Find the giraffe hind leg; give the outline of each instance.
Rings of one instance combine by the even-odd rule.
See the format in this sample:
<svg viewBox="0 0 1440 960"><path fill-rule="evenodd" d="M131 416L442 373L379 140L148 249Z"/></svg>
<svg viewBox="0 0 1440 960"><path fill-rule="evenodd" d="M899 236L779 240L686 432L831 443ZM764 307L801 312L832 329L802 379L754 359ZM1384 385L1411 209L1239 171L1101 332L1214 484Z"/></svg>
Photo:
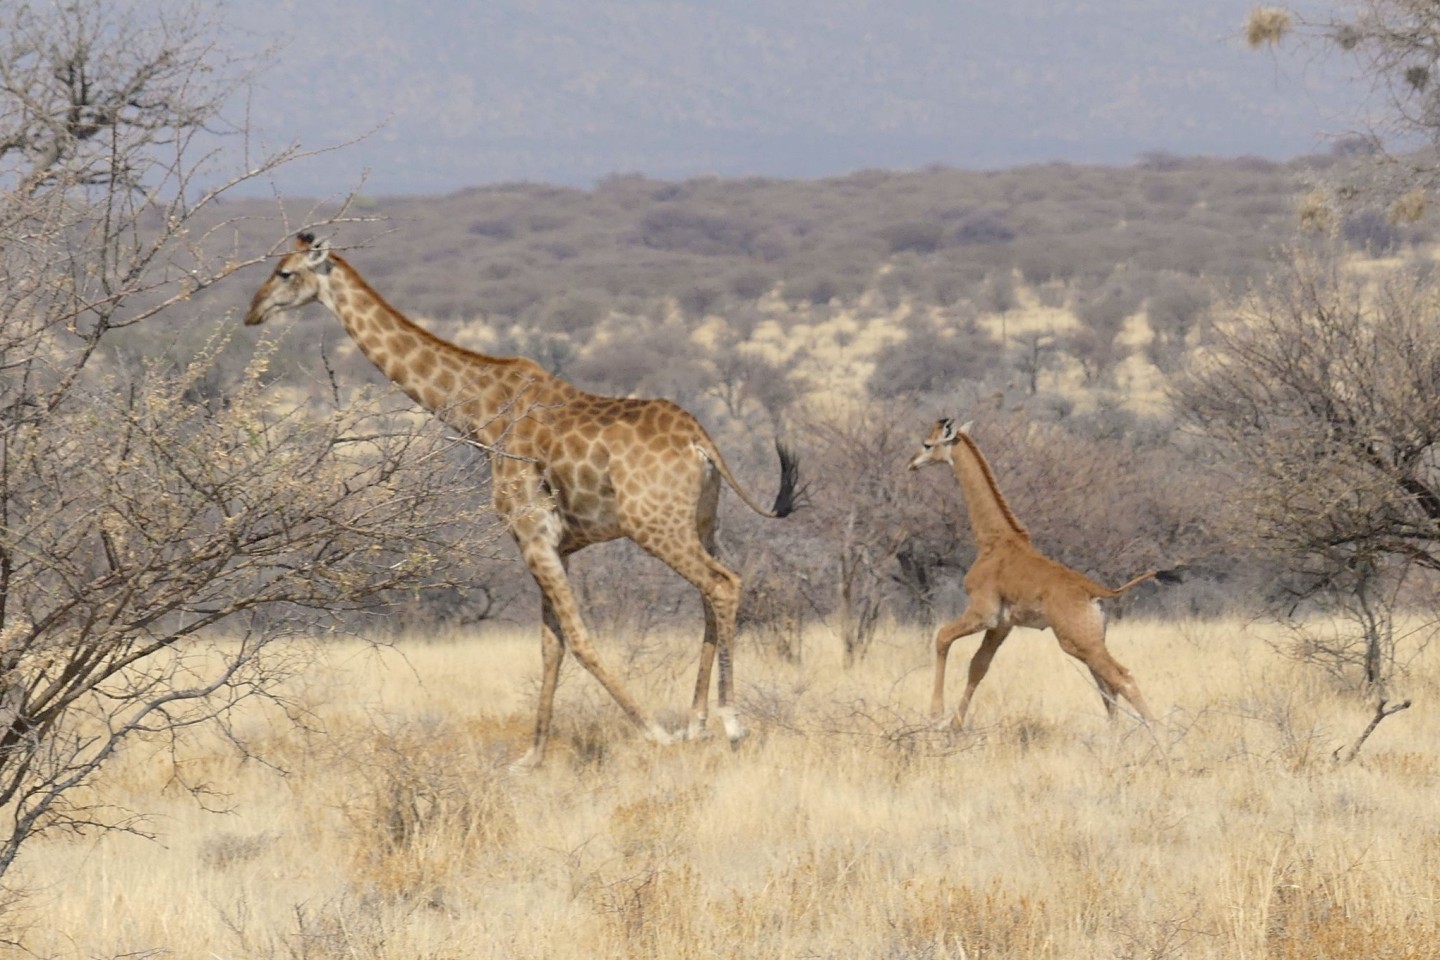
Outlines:
<svg viewBox="0 0 1440 960"><path fill-rule="evenodd" d="M704 614L704 634L698 666L690 718L686 733L686 739L699 739L705 736L708 717L711 671L717 650L720 628L716 609L703 585L695 583L701 595ZM718 559L716 539L719 477L712 469L703 483L697 507L696 532L702 547L713 558ZM727 650L721 658L721 683L728 689L731 682L731 659Z"/></svg>
<svg viewBox="0 0 1440 960"><path fill-rule="evenodd" d="M700 591L705 611L706 629L692 710L692 725L698 720L703 728L708 698L709 662L712 658L718 659L716 708L731 744L737 743L748 734L734 703L732 654L740 592L740 577L705 552L701 558L706 574L692 580Z"/></svg>
<svg viewBox="0 0 1440 960"><path fill-rule="evenodd" d="M702 594L702 602L704 610L705 628L688 726L685 735L686 739L701 739L705 737L709 705L709 690L711 683L712 665L715 658L718 640L718 623L716 613L708 598ZM722 672L728 674L730 667L730 659L728 655L722 659Z"/></svg>
<svg viewBox="0 0 1440 960"><path fill-rule="evenodd" d="M1100 694L1108 717L1112 720L1116 718L1116 699L1119 694L1111 685L1101 673L1091 666L1089 670Z"/></svg>
<svg viewBox="0 0 1440 960"><path fill-rule="evenodd" d="M1077 632L1057 630L1056 635L1064 651L1082 661L1090 670L1106 699L1107 714L1115 716L1116 694L1125 697L1147 724L1153 724L1154 718L1130 672L1113 657L1106 646L1103 629Z"/></svg>
<svg viewBox="0 0 1440 960"><path fill-rule="evenodd" d="M740 578L713 556L702 540L703 532L689 530L667 537L660 531L639 531L631 536L642 548L669 566L700 591L706 614L706 634L702 646L689 730L698 733L708 718L708 696L712 662L718 657L717 708L730 742L735 743L748 734L732 701L733 681L731 656L740 596Z"/></svg>

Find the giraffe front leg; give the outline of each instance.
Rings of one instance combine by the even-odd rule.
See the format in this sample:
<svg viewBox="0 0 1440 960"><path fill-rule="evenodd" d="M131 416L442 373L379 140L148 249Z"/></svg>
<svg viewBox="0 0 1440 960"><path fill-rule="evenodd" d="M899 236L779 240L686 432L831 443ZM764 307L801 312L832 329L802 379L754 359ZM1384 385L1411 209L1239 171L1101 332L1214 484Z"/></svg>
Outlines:
<svg viewBox="0 0 1440 960"><path fill-rule="evenodd" d="M1010 626L1001 626L987 630L979 648L972 658L968 672L967 685L954 717L954 726L963 727L967 712L975 691L987 672L997 650L1010 631Z"/></svg>
<svg viewBox="0 0 1440 960"><path fill-rule="evenodd" d="M544 761L553 712L553 703L564 653L560 629L553 607L547 598L542 595L542 620L541 631L542 653L542 681L536 719L531 746L524 756L512 764L511 769L517 772L527 772L539 766Z"/></svg>
<svg viewBox="0 0 1440 960"><path fill-rule="evenodd" d="M968 608L957 618L941 626L937 631L935 639L935 664L930 713L933 724L938 729L959 725L961 718L959 714L947 717L944 708L944 697L947 661L949 649L956 640L991 626L992 616L978 611L973 607Z"/></svg>
<svg viewBox="0 0 1440 960"><path fill-rule="evenodd" d="M594 649L580 614L561 556L553 541L559 539L543 536L544 524L536 524L540 531L527 537L524 531L517 535L525 561L546 599L561 640L585 669L594 676L646 738L658 744L673 743L673 737L642 710L623 684L606 669ZM542 684L541 704L537 716L537 737L542 731L547 733L554 690ZM558 665L551 668L547 659L547 670L558 678Z"/></svg>

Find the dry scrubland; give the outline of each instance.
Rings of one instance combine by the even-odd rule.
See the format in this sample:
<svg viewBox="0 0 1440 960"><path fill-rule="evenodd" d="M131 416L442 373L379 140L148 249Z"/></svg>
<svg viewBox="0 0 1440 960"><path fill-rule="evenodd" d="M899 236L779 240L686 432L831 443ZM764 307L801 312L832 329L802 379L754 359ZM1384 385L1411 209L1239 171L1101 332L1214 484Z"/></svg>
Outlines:
<svg viewBox="0 0 1440 960"><path fill-rule="evenodd" d="M562 683L557 747L546 770L519 777L505 772L527 737L539 656L531 630L382 648L332 645L293 693L309 714L303 726L257 712L239 719L237 730L284 772L241 758L211 733L170 751L135 746L109 773L109 789L135 811L153 811L158 843L130 836L48 841L28 850L18 882L31 892L10 917L28 923L27 944L44 957L478 957L1078 957L1171 958L1432 957L1440 946L1440 720L1440 653L1424 657L1401 690L1418 705L1384 722L1354 764L1334 765L1330 751L1359 734L1369 709L1274 653L1260 628L1235 623L1164 626L1126 621L1114 626L1111 643L1166 718L1157 740L1127 720L1107 726L1094 689L1048 634L1017 630L976 699L973 731L952 737L919 729L930 677L928 634L907 628L884 635L864 662L846 671L828 634L809 636L806 664L784 663L746 645L737 667L753 736L734 753L722 739L658 749L639 740L573 661ZM696 643L678 637L608 652L667 721L681 722ZM173 762L228 793L229 814L204 813L170 785ZM959 682L973 643L957 645Z"/></svg>

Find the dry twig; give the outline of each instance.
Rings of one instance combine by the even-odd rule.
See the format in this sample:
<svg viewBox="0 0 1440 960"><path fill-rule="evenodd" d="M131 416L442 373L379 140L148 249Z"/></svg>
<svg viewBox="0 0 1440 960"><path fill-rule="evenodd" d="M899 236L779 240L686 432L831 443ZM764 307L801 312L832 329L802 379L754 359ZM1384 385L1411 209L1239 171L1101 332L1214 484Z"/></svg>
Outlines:
<svg viewBox="0 0 1440 960"><path fill-rule="evenodd" d="M1381 698L1377 704L1375 713L1364 730L1349 748L1337 747L1331 756L1337 764L1347 763L1355 759L1363 745L1382 720L1391 715L1407 709L1411 706L1411 700L1407 699L1392 706L1387 706L1388 702L1385 698Z"/></svg>

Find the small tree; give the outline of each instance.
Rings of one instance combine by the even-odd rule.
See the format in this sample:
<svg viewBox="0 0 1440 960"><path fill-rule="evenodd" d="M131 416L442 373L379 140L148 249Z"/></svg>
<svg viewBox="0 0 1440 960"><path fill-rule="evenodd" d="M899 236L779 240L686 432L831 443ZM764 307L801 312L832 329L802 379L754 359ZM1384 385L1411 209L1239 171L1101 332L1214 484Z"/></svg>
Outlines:
<svg viewBox="0 0 1440 960"><path fill-rule="evenodd" d="M816 612L835 617L847 663L862 658L882 616L928 615L933 594L941 585L941 569L952 565L959 545L954 502L926 482L908 482L904 466L913 455L928 423L912 404L897 401L836 406L811 412L796 425L811 440L806 473L813 478L813 506L802 514L816 556L801 559L809 573L800 585Z"/></svg>
<svg viewBox="0 0 1440 960"><path fill-rule="evenodd" d="M266 385L272 342L217 396L213 371L227 341L217 335L200 357L180 364L123 365L105 348L118 331L152 325L163 315L218 331L220 319L196 314L193 297L244 264L213 250L225 230L198 226L217 198L246 178L264 175L298 154L293 151L248 160L248 169L227 181L200 143L240 79L210 40L220 28L197 8L149 9L81 0L47 7L8 4L0 44L0 467L0 819L0 876L30 840L48 832L141 827L135 815L107 809L97 776L123 743L137 737L177 737L194 724L221 720L243 698L275 695L275 683L304 660L275 642L305 631L316 616L377 605L394 592L464 580L469 572L457 544L469 542L477 511L465 507L468 479L439 433L407 427L371 404L346 408L334 395L311 406L280 400Z"/></svg>
<svg viewBox="0 0 1440 960"><path fill-rule="evenodd" d="M711 356L715 368L714 383L707 392L719 399L729 417L735 420L744 420L749 409L759 408L777 429L786 410L795 403L804 386L802 378L792 370L796 362L774 362L755 350L744 348L733 335L725 335L716 343Z"/></svg>
<svg viewBox="0 0 1440 960"><path fill-rule="evenodd" d="M928 316L916 313L905 321L906 339L886 344L876 355L875 365L868 381L870 395L883 399L952 390L958 383L983 380L994 369L1002 347L970 316L957 317L954 322L942 326Z"/></svg>
<svg viewBox="0 0 1440 960"><path fill-rule="evenodd" d="M1343 261L1325 252L1298 252L1283 272L1218 330L1177 391L1178 410L1189 423L1217 441L1231 465L1234 539L1274 557L1284 573L1277 599L1288 614L1304 603L1354 623L1359 641L1346 656L1369 684L1381 683L1393 663L1393 622L1401 587L1420 573L1440 571L1440 341L1434 336L1433 319L1440 304L1440 285L1415 273L1392 271L1369 283L1344 268ZM1318 658L1334 661L1335 642L1310 644L1310 649L1331 651Z"/></svg>
<svg viewBox="0 0 1440 960"><path fill-rule="evenodd" d="M1012 351L1013 361L1016 371L1024 378L1025 392L1032 397L1038 393L1040 374L1056 365L1057 338L1054 333L1040 330L1031 330L1016 335L1011 338L1014 344Z"/></svg>

